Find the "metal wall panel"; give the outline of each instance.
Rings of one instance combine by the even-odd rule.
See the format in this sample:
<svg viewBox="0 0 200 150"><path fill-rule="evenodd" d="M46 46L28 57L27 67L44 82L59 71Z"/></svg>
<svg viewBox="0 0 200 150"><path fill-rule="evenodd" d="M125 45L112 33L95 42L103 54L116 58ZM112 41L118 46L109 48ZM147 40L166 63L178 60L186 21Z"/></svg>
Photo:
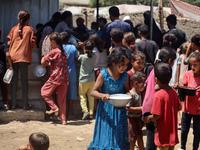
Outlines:
<svg viewBox="0 0 200 150"><path fill-rule="evenodd" d="M18 24L17 15L20 10L28 10L31 15L31 17L29 25L33 27L36 33L36 29L35 27L37 23L41 23L44 24L49 20L50 20L53 13L59 10L59 0L0 0L0 27L2 31L2 37L1 41L7 42L7 38L6 38L10 31L12 27Z"/></svg>

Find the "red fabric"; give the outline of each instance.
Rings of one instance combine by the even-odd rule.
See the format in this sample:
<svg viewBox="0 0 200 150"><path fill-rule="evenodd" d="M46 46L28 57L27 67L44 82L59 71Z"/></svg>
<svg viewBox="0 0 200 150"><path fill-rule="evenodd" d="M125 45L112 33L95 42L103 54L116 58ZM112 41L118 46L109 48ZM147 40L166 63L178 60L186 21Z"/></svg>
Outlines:
<svg viewBox="0 0 200 150"><path fill-rule="evenodd" d="M48 55L44 56L44 61L47 62L51 62L51 74L48 81L53 83L56 84L68 85L69 75L68 71L68 67L67 56L62 54L61 49L60 51L57 47L57 49L53 49Z"/></svg>
<svg viewBox="0 0 200 150"><path fill-rule="evenodd" d="M60 117L62 120L66 120L66 101L67 87L69 86L65 85L61 85L55 84L51 82L49 82L47 81L43 86L41 89L41 94L44 99L53 110L57 109L59 105L59 109ZM56 88L56 98L58 106L55 103L53 99L52 93L53 93Z"/></svg>
<svg viewBox="0 0 200 150"><path fill-rule="evenodd" d="M133 74L133 73L130 69L127 73L129 77L129 90L133 89L132 88L132 84L130 80L130 79Z"/></svg>
<svg viewBox="0 0 200 150"><path fill-rule="evenodd" d="M153 104L151 112L153 114L159 115L162 117L161 118L157 120L157 126L156 124L157 131L155 131L155 136L154 141L157 146L173 146L179 143L178 138L178 133L177 124L178 126L177 120L178 106L182 105L181 104L176 92L174 89L169 89L171 90L159 90L159 91L155 93L154 98Z"/></svg>
<svg viewBox="0 0 200 150"><path fill-rule="evenodd" d="M200 115L200 92L196 92L196 95L194 96L186 96L185 99L183 107L183 112L188 113L194 115ZM183 77L182 81L184 85L188 86L189 87L195 88L199 86L200 86L200 77L194 77L193 74L192 70L188 71L187 71Z"/></svg>

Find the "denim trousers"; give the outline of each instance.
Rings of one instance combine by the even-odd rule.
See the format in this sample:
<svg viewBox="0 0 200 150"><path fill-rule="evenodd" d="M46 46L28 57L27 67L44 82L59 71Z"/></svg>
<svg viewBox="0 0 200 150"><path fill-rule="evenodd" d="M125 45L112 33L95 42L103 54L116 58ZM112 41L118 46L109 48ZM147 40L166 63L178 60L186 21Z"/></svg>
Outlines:
<svg viewBox="0 0 200 150"><path fill-rule="evenodd" d="M198 150L199 145L200 133L200 115L194 115L182 112L184 113L182 113L181 128L181 149L187 150L186 149L186 145L188 134L190 127L192 117L193 119L193 136L194 134L193 143L193 150Z"/></svg>
<svg viewBox="0 0 200 150"><path fill-rule="evenodd" d="M13 77L11 83L11 92L12 106L16 106L17 100L17 87L18 83L19 71L20 71L21 82L22 90L22 95L23 105L26 106L28 105L28 63L23 62L19 62L17 63L13 63L13 68L14 72Z"/></svg>
<svg viewBox="0 0 200 150"><path fill-rule="evenodd" d="M154 126L154 122L152 121L146 124L147 141L146 146L146 150L156 150L156 146L154 142L154 131L155 127Z"/></svg>

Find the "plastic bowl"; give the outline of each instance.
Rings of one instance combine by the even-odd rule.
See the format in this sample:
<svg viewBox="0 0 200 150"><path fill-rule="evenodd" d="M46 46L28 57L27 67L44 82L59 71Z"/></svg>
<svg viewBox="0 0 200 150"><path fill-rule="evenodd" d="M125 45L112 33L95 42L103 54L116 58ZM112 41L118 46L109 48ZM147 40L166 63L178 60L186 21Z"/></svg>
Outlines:
<svg viewBox="0 0 200 150"><path fill-rule="evenodd" d="M46 68L41 65L39 65L35 67L33 71L33 72L36 77L40 77L44 76L46 72Z"/></svg>
<svg viewBox="0 0 200 150"><path fill-rule="evenodd" d="M125 107L132 98L130 95L124 94L111 94L109 100L110 103L117 109L124 109L124 105Z"/></svg>
<svg viewBox="0 0 200 150"><path fill-rule="evenodd" d="M178 93L182 95L185 95L192 96L196 95L196 89L185 86L178 86Z"/></svg>

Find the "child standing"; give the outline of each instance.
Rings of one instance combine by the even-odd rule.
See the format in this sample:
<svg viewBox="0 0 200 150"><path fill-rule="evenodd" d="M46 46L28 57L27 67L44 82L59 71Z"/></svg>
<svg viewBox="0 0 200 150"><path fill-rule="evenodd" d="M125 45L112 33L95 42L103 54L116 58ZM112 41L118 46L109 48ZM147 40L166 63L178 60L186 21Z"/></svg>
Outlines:
<svg viewBox="0 0 200 150"><path fill-rule="evenodd" d="M17 99L17 91L18 77L19 71L20 69L21 76L22 92L23 108L25 109L29 109L30 107L28 104L28 65L31 64L32 58L32 48L36 48L37 47L36 42L36 37L34 37L34 30L32 27L28 26L30 20L30 16L29 12L25 10L21 10L18 14L18 18L19 24L13 27L7 37L8 38L9 52L13 65L14 74L13 75L11 87L11 89L12 109L16 109Z"/></svg>
<svg viewBox="0 0 200 150"><path fill-rule="evenodd" d="M112 29L110 33L111 41L111 47L109 48L109 52L110 54L115 47L119 47L123 46L122 42L123 38L123 31L119 28L116 28Z"/></svg>
<svg viewBox="0 0 200 150"><path fill-rule="evenodd" d="M186 95L183 107L182 117L181 124L181 149L186 149L186 145L188 133L190 128L191 120L193 117L193 136L194 134L193 143L193 150L198 150L199 145L200 133L200 92L199 94L200 88L200 53L198 52L194 52L194 53L190 55L189 63L190 61L191 70L186 72L184 76L183 77L182 81L184 85L192 88L197 89L196 95L194 96L188 96Z"/></svg>
<svg viewBox="0 0 200 150"><path fill-rule="evenodd" d="M13 71L11 58L10 57L8 50L8 48L7 48L5 43L1 42L0 43L0 82L1 90L3 101L4 109L9 109L8 100L8 88L6 84L6 83L3 82L3 78L5 74L6 70L6 57L7 57L10 67L11 70ZM0 29L0 40L1 38L1 27Z"/></svg>
<svg viewBox="0 0 200 150"><path fill-rule="evenodd" d="M82 119L84 120L88 118L90 116L91 120L93 118L94 106L94 99L90 94L94 85L95 81L94 66L95 58L96 58L92 51L94 47L94 44L90 41L89 40L84 42L83 51L84 49L84 54L81 54L78 59L79 62L81 62L79 80L79 87L80 103L83 113L84 113ZM89 113L88 111L87 104L87 100L86 96L88 97L89 107Z"/></svg>
<svg viewBox="0 0 200 150"><path fill-rule="evenodd" d="M132 69L127 72L129 77L129 81L130 81L130 79L133 74L133 73L138 72L142 70L144 66L146 56L141 52L139 51L135 51L135 53L134 51L132 55L131 53L131 61ZM132 82L129 82L130 84L129 83L129 88L132 89Z"/></svg>
<svg viewBox="0 0 200 150"><path fill-rule="evenodd" d="M96 56L95 64L94 65L96 71L97 69L98 71L99 67L100 53L103 51L102 46L102 41L100 37L97 33L93 33L95 34L91 34L89 37L89 40L93 42L94 43L94 47L93 52Z"/></svg>
<svg viewBox="0 0 200 150"><path fill-rule="evenodd" d="M66 98L68 82L69 78L68 73L68 66L67 57L65 52L62 46L62 39L59 33L55 32L49 36L53 50L50 51L50 53L42 58L41 63L44 66L51 65L51 74L48 80L43 86L41 89L41 95L42 95L44 99L51 108L51 110L45 112L49 115L55 113L55 115L58 115L60 111L60 118L62 122L63 125L66 125ZM55 89L56 89L57 102L59 106L59 109L58 107L53 100L52 94Z"/></svg>
<svg viewBox="0 0 200 150"><path fill-rule="evenodd" d="M147 85L145 95L143 102L142 109L142 113L144 117L149 115L151 114L151 110L153 102L154 94L156 93L155 88L158 89L156 83L154 79L154 69L153 69L150 74L146 81ZM159 61L164 62L162 63L167 63L172 67L176 58L176 53L173 49L167 48L163 48L160 50L159 57ZM156 148L155 144L154 143L154 122L152 121L146 124L147 136L146 150L155 150Z"/></svg>
<svg viewBox="0 0 200 150"><path fill-rule="evenodd" d="M176 91L169 86L169 82L172 76L172 69L170 65L165 63L159 63L154 67L155 80L158 85L160 90L159 91L155 93L152 107L151 112L152 115L150 115L144 118L144 122L148 123L153 120L156 121L156 125L155 136L154 141L159 150L173 150L175 145L178 143L178 137L177 118L177 114L180 109L181 111L181 104L176 92Z"/></svg>
<svg viewBox="0 0 200 150"><path fill-rule="evenodd" d="M134 150L135 146L135 142L138 141L138 145L140 150L144 150L143 135L142 130L143 124L141 119L142 113L142 100L141 93L144 89L146 85L145 84L146 77L143 73L139 72L136 72L131 76L130 80L132 83L132 89L129 91L132 95L132 101L130 102L126 105L127 115L128 122L129 134L130 150Z"/></svg>
<svg viewBox="0 0 200 150"><path fill-rule="evenodd" d="M68 44L69 38L70 40L70 35L66 32L62 32L59 34L61 34L63 42L63 48L65 51L67 55L68 64L69 78L69 83L67 91L68 107L68 112L67 117L68 119L72 119L76 116L73 113L73 101L76 100L77 100L77 96L76 79L77 81L76 74L76 70L75 61L77 61L79 55L77 50L75 46L70 44Z"/></svg>
<svg viewBox="0 0 200 150"><path fill-rule="evenodd" d="M179 80L178 85L183 86L185 85L182 83L182 79L184 75L188 70L188 65L185 65L184 62L185 56L189 43L190 42L185 42L181 47L181 52L182 54L180 56L180 62L182 63L178 64L177 69L177 80L178 82ZM178 114L178 126L180 130L181 127L181 111L179 111ZM183 106L184 97L186 96L180 94L182 93L179 93L179 94L179 98L181 102L182 106Z"/></svg>
<svg viewBox="0 0 200 150"><path fill-rule="evenodd" d="M96 117L95 127L93 136L93 140L90 144L87 149L89 150L102 149L108 149L129 150L130 146L128 139L128 129L127 118L125 109L121 110L116 110L112 104L108 100L110 94L125 93L129 91L129 86L128 77L126 71L127 66L130 61L130 56L128 52L127 54L126 48L122 47L116 47L112 52L107 59L107 69L103 68L100 73L94 86L92 90L91 95L98 99L100 99L97 110Z"/></svg>

